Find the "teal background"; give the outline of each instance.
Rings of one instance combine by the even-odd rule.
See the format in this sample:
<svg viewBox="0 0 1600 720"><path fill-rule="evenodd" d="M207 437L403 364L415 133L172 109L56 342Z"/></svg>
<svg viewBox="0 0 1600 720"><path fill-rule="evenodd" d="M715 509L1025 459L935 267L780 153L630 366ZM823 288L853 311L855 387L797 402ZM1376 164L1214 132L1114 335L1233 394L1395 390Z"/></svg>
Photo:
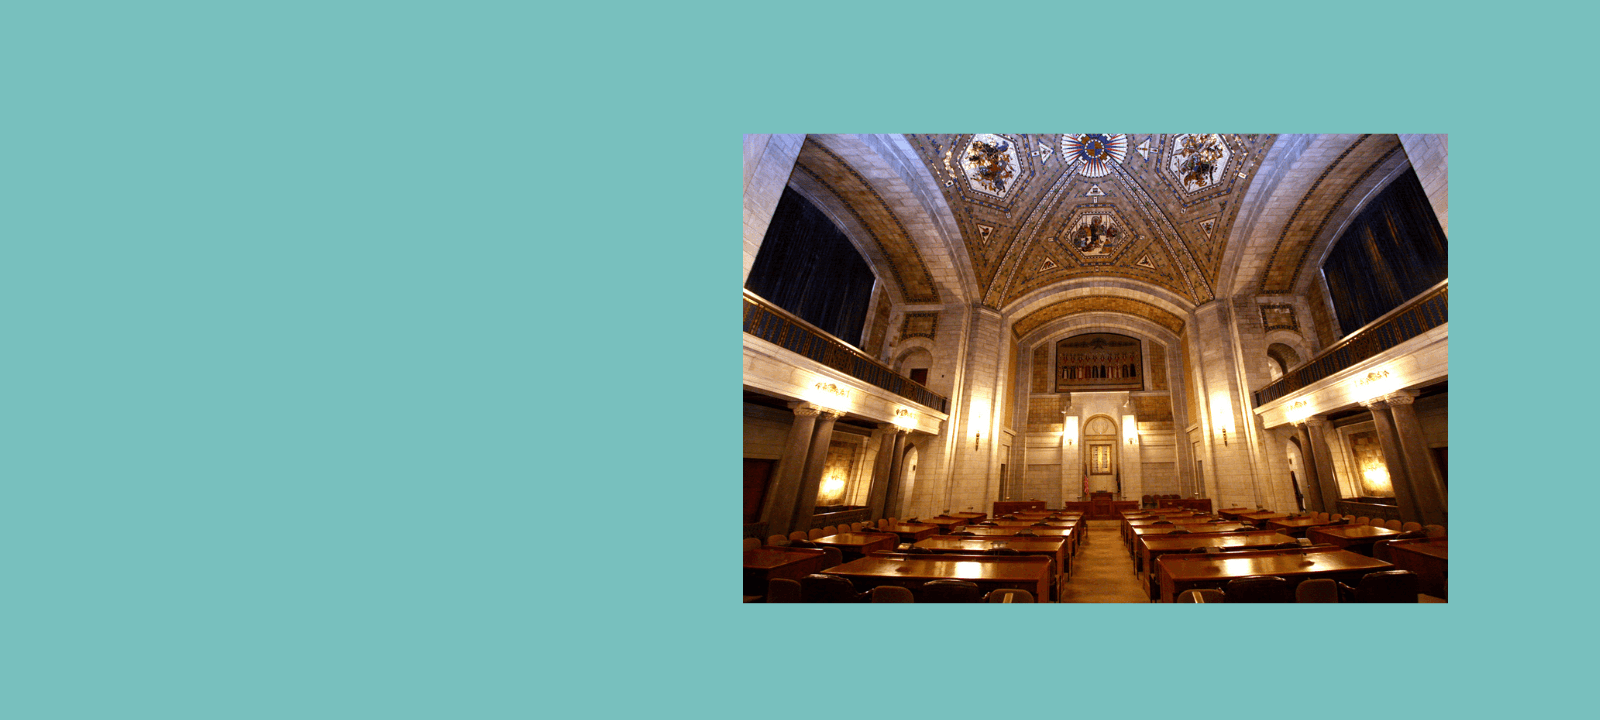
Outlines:
<svg viewBox="0 0 1600 720"><path fill-rule="evenodd" d="M950 3L540 6L529 3L275 3L249 7L153 1L9 8L0 19L0 300L5 368L0 407L0 715L19 718L481 718L1134 712L1218 716L1270 711L1325 718L1382 706L1385 713L1542 713L1566 706L1581 664L1563 654L1580 636L1590 585L1567 538L1593 504L1585 384L1555 385L1519 348L1552 333L1581 358L1591 232L1571 210L1588 206L1583 125L1589 116L1589 10L1433 11L1390 3L1085 6ZM740 134L750 132L935 132L992 129L1011 131L1447 132L1452 137L1455 598L1448 606L1188 609L1125 606L1018 609L735 606L732 570L736 505Z"/></svg>

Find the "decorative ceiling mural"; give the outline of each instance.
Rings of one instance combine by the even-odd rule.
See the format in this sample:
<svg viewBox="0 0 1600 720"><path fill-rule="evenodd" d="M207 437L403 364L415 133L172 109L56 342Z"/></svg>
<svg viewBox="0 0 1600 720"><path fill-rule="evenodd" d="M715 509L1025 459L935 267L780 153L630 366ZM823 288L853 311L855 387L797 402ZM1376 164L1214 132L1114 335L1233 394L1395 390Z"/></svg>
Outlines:
<svg viewBox="0 0 1600 720"><path fill-rule="evenodd" d="M1002 309L1058 282L1088 277L1111 277L1148 282L1198 304L1213 299L1223 253L1246 188L1276 136L1224 134L1163 135L1159 134L915 134L904 136L940 184L961 230L985 306Z"/></svg>
<svg viewBox="0 0 1600 720"><path fill-rule="evenodd" d="M1020 174L1019 163L1013 141L1003 136L988 134L974 135L960 159L960 163L970 187L975 190L998 198L1004 198Z"/></svg>

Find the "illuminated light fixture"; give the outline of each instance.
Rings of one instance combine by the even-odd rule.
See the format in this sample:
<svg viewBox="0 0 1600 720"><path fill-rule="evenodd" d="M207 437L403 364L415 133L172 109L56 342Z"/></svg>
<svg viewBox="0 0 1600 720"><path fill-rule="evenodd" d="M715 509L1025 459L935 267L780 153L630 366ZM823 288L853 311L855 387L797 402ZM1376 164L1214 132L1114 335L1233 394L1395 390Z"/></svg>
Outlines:
<svg viewBox="0 0 1600 720"><path fill-rule="evenodd" d="M1137 430L1135 417L1132 415L1124 415L1122 419L1124 435L1127 443L1130 445L1134 444L1138 434Z"/></svg>
<svg viewBox="0 0 1600 720"><path fill-rule="evenodd" d="M898 427L903 430L911 430L916 426L917 422L915 412L906 408L897 408L892 422Z"/></svg>
<svg viewBox="0 0 1600 720"><path fill-rule="evenodd" d="M837 477L831 477L823 482L823 492L824 496L832 497L841 494L844 486L844 481Z"/></svg>
<svg viewBox="0 0 1600 720"><path fill-rule="evenodd" d="M1063 436L1069 446L1072 446L1078 438L1079 422L1079 418L1075 416L1069 416L1065 418L1063 429Z"/></svg>
<svg viewBox="0 0 1600 720"><path fill-rule="evenodd" d="M1228 445L1228 433L1234 430L1234 422L1230 398L1226 392L1220 392L1212 395L1211 400L1212 421L1215 429L1219 430L1225 445Z"/></svg>

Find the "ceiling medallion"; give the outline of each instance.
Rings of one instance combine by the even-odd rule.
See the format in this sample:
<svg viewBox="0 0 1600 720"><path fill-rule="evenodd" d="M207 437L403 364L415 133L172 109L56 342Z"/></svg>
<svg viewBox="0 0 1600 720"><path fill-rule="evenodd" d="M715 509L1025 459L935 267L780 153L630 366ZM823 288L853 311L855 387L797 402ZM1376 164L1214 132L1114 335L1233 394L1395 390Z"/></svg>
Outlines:
<svg viewBox="0 0 1600 720"><path fill-rule="evenodd" d="M967 148L961 155L959 162L970 186L977 191L1001 198L1005 197L1014 186L1016 177L1021 174L1014 141L1003 136L992 134L976 134L972 139Z"/></svg>
<svg viewBox="0 0 1600 720"><path fill-rule="evenodd" d="M1064 160L1079 162L1079 172L1086 177L1101 177L1111 173L1111 162L1121 163L1126 157L1128 146L1127 136L1123 134L1063 134L1062 139L1062 151Z"/></svg>
<svg viewBox="0 0 1600 720"><path fill-rule="evenodd" d="M1191 193L1218 184L1225 175L1231 153L1219 134L1186 134L1176 136L1173 144L1174 148L1169 167L1170 171L1177 177L1184 190Z"/></svg>
<svg viewBox="0 0 1600 720"><path fill-rule="evenodd" d="M1100 257L1109 256L1121 232L1110 215L1092 214L1080 218L1068 235L1072 246L1087 257Z"/></svg>

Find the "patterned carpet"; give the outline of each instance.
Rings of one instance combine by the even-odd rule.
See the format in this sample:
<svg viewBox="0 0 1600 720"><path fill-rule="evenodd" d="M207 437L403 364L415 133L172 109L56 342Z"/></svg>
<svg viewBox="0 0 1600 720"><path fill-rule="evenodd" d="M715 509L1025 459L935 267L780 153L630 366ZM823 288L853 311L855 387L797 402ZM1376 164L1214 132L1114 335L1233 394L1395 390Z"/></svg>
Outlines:
<svg viewBox="0 0 1600 720"><path fill-rule="evenodd" d="M1061 588L1061 603L1147 603L1143 587L1134 571L1133 562L1120 536L1118 522L1113 520L1090 520L1088 528L1088 541L1080 547L1078 555L1074 558L1072 579Z"/></svg>

